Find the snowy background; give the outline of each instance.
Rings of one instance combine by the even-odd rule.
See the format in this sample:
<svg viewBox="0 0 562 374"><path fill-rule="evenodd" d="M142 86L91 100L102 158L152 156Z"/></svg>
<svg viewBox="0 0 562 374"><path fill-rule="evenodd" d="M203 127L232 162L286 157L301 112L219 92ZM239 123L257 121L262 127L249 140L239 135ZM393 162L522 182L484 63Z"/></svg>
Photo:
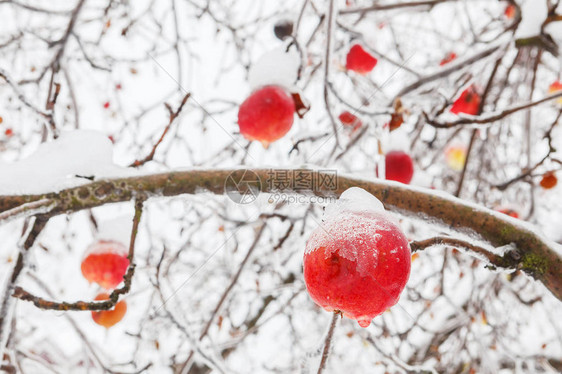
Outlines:
<svg viewBox="0 0 562 374"><path fill-rule="evenodd" d="M562 20L545 23L548 13L562 15L562 6L556 1L536 0L516 1L516 15L510 18L504 10L513 2L489 0L437 1L429 5L390 6L407 1L334 1L338 15L330 29L325 21L329 0L261 1L231 0L112 1L83 1L0 1L0 196L51 192L90 181L79 176L114 177L192 168L277 167L313 166L372 179L387 150L406 150L416 162L412 185L455 193L461 184L460 197L488 208L509 207L553 241L562 242L562 202L560 185L548 190L538 186L544 173L561 169L562 129L556 125L562 110L559 100L551 100L483 125L440 128L427 124L426 117L442 123L459 119L447 109L462 90L472 84L484 91L492 72L496 72L483 113L492 113L547 97L550 84L561 79L562 60L547 48L517 48L514 40L544 35L562 50ZM201 193L195 195L150 199L145 205L136 247L137 266L124 320L108 330L94 323L89 312L43 311L24 301L16 302L5 361L21 373L207 373L316 373L330 315L316 306L306 294L302 274L302 258L307 238L321 220L324 204L309 202L272 205L264 194L250 205L237 205L227 197ZM429 371L459 373L559 372L562 367L562 304L543 286L520 273L496 273L485 268L484 262L447 247L434 247L414 255L410 280L397 306L375 319L366 330L345 318L337 327L326 373L405 373ZM87 246L105 235L127 242L134 209L132 201L52 218L30 252L27 267L17 283L34 294L61 301L92 300L99 290L83 278L79 267ZM245 140L238 132L237 110L252 90L269 80L298 92L312 107L283 138L267 147ZM0 281L3 288L15 263L28 220L20 218L0 222ZM372 73L362 76L345 70L345 55L353 43L360 43L380 60ZM266 224L256 249L203 340L198 337L253 242L261 222ZM459 171L448 167L445 150L451 146L467 147L474 133L474 142L463 183ZM396 217L410 239L424 239L443 232L435 223ZM170 121L164 102L175 110L188 92L191 96L150 161L138 168L127 167L149 153ZM339 126L335 135L331 119L347 109L362 119L365 131L353 134ZM276 39L273 30L276 21L301 19L295 32L296 44ZM405 123L390 134L386 128L397 94L402 98ZM50 87L61 84L54 108L48 108ZM416 89L409 85L435 74L439 76ZM450 51L459 56L446 66L439 63ZM331 54L326 62L326 34L332 34ZM330 85L328 103L324 102L324 84ZM502 188L497 187L529 171L525 176ZM370 10L372 5L389 5L388 9ZM329 64L329 82L324 79L325 63ZM195 349L194 361L184 364Z"/></svg>

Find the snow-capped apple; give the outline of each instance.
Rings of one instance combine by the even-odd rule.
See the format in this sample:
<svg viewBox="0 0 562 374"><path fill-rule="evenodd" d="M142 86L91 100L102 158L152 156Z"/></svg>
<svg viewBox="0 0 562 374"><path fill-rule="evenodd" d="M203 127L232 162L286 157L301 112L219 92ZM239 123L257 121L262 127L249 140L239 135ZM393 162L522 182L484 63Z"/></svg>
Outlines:
<svg viewBox="0 0 562 374"><path fill-rule="evenodd" d="M109 328L120 322L126 313L127 309L126 301L122 300L117 302L113 309L108 310L94 311L91 312L92 318L95 323L104 327ZM109 295L105 293L101 293L96 296L95 301L109 300Z"/></svg>
<svg viewBox="0 0 562 374"><path fill-rule="evenodd" d="M477 115L480 107L481 98L475 87L472 85L464 90L458 98L454 102L449 112L456 114L463 113L471 115Z"/></svg>
<svg viewBox="0 0 562 374"><path fill-rule="evenodd" d="M362 121L356 116L348 111L344 111L338 117L340 121L346 128L351 130L352 134L353 133L363 126Z"/></svg>
<svg viewBox="0 0 562 374"><path fill-rule="evenodd" d="M467 151L466 147L459 145L450 145L445 150L445 157L447 165L453 170L458 171L462 170L466 161L466 157Z"/></svg>
<svg viewBox="0 0 562 374"><path fill-rule="evenodd" d="M386 179L396 181L407 184L411 182L414 172L414 166L412 158L405 152L401 151L391 151L386 154L385 159L385 171Z"/></svg>
<svg viewBox="0 0 562 374"><path fill-rule="evenodd" d="M551 171L544 174L540 182L540 186L545 189L550 189L554 188L557 184L557 178L554 172Z"/></svg>
<svg viewBox="0 0 562 374"><path fill-rule="evenodd" d="M553 94L562 90L562 82L560 81L554 81L549 87L548 92L549 94ZM562 98L561 98L556 101L560 104L562 104Z"/></svg>
<svg viewBox="0 0 562 374"><path fill-rule="evenodd" d="M359 188L350 188L344 192L336 203L327 207L322 225L313 232L307 242L303 262L305 283L308 293L314 302L329 312L341 312L344 316L355 320L363 327L368 327L372 319L396 304L408 280L411 266L411 255L408 240L398 225L388 214L377 199L366 191Z"/></svg>
<svg viewBox="0 0 562 374"><path fill-rule="evenodd" d="M255 140L259 141L266 147L272 142L281 138L291 129L294 120L295 104L291 96L281 86L270 85L254 91L240 106L238 114L238 122L241 134L249 140Z"/></svg>
<svg viewBox="0 0 562 374"><path fill-rule="evenodd" d="M363 75L368 73L373 70L376 65L378 60L366 51L364 49L360 44L356 44L351 47L348 53L346 59L346 69L351 70Z"/></svg>
<svg viewBox="0 0 562 374"><path fill-rule="evenodd" d="M457 57L456 53L452 52L450 52L441 60L440 65L441 66L445 65L452 61Z"/></svg>
<svg viewBox="0 0 562 374"><path fill-rule="evenodd" d="M289 20L285 19L278 21L274 26L274 33L277 38L281 40L283 40L288 37L290 37L293 31L293 22Z"/></svg>
<svg viewBox="0 0 562 374"><path fill-rule="evenodd" d="M128 254L128 249L121 243L113 241L99 240L90 246L87 250L81 265L81 270L84 278L90 282L96 283L105 289L114 289L121 283L129 265Z"/></svg>

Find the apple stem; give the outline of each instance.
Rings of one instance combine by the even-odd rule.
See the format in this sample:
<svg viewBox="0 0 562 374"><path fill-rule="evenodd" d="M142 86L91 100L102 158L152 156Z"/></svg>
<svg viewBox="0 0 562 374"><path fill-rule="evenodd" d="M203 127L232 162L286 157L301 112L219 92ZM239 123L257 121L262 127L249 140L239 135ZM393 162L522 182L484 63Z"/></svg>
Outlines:
<svg viewBox="0 0 562 374"><path fill-rule="evenodd" d="M341 311L334 311L332 317L327 335L325 339L324 346L320 363L317 374L321 374L325 368L328 358L329 354L333 335L338 319L341 315Z"/></svg>

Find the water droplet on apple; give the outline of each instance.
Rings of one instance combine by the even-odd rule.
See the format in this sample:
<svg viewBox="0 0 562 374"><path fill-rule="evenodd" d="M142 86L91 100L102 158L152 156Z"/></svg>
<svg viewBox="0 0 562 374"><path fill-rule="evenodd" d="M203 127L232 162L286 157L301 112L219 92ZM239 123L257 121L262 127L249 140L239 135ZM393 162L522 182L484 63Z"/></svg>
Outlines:
<svg viewBox="0 0 562 374"><path fill-rule="evenodd" d="M358 323L361 327L366 328L371 324L372 319L368 318L369 317L365 317L363 318L359 318L357 321Z"/></svg>

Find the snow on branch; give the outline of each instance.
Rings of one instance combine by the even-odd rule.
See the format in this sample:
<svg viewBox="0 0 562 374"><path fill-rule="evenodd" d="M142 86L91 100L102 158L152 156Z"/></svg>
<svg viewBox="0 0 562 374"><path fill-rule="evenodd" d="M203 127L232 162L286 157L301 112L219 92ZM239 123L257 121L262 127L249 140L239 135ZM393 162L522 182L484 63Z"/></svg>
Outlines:
<svg viewBox="0 0 562 374"><path fill-rule="evenodd" d="M374 179L362 179L352 176L336 175L336 188L318 188L313 191L295 190L288 186L281 192L288 193L309 193L325 197L338 196L349 187L360 187L373 194L384 203L385 208L411 218L428 221L434 224L443 225L455 232L483 240L496 248L509 246L514 248L501 254L487 257L493 267L507 269L519 269L545 285L557 298L562 300L562 250L559 245L549 240L539 233L537 228L530 224L454 197L444 192L419 188L397 183ZM260 189L263 193L279 192L275 187L275 175L295 175L283 169L240 169L238 170L189 170L97 181L84 185L57 192L35 195L0 196L0 213L14 209L19 206L46 199L57 202L56 206L49 212L49 216L74 212L107 204L128 201L141 194L152 196L173 196L206 192L223 195L228 188L236 188L235 180L246 173L255 173L261 182ZM319 177L328 177L325 172L317 170Z"/></svg>

